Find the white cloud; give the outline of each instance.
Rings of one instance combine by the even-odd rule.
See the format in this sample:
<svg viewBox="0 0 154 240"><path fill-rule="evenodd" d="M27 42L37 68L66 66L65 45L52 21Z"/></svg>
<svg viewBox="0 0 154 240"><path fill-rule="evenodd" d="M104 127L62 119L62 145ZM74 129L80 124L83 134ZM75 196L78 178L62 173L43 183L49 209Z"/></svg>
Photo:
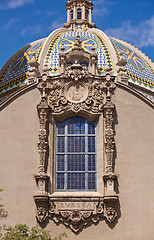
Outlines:
<svg viewBox="0 0 154 240"><path fill-rule="evenodd" d="M42 25L38 24L37 25L31 26L26 27L22 29L21 34L22 36L27 35L35 36L39 36L43 34L45 29L44 28Z"/></svg>
<svg viewBox="0 0 154 240"><path fill-rule="evenodd" d="M48 34L52 31L63 26L63 22L62 24L61 22L57 20L55 21L50 24L42 25L44 24L37 24L33 26L27 26L24 28L22 30L20 34L23 36L28 35L39 37L42 37L44 35L46 36Z"/></svg>
<svg viewBox="0 0 154 240"><path fill-rule="evenodd" d="M150 19L140 23L136 26L133 25L131 21L123 22L118 28L114 28L106 29L105 33L113 37L124 40L128 42L132 43L138 47L143 47L154 46L154 14Z"/></svg>
<svg viewBox="0 0 154 240"><path fill-rule="evenodd" d="M13 9L19 7L20 7L26 4L31 3L34 1L32 0L6 0L5 3L0 3L0 10Z"/></svg>
<svg viewBox="0 0 154 240"><path fill-rule="evenodd" d="M14 18L10 19L6 24L5 23L3 27L6 32L7 29L7 31L13 28L17 28L16 24L18 24L16 23L20 21L16 18Z"/></svg>
<svg viewBox="0 0 154 240"><path fill-rule="evenodd" d="M50 30L54 30L58 28L61 28L63 25L63 23L57 20L56 19L53 23L52 21L51 27L49 27Z"/></svg>
<svg viewBox="0 0 154 240"><path fill-rule="evenodd" d="M111 6L114 2L111 0L95 0L93 1L94 5L94 16L98 16L96 17L100 16L102 17L108 14L109 12L109 6Z"/></svg>

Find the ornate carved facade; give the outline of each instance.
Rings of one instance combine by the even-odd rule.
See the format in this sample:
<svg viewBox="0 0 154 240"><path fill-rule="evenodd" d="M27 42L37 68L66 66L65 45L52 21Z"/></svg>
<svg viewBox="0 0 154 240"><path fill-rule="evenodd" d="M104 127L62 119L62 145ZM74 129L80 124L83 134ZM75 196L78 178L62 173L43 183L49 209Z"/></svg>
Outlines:
<svg viewBox="0 0 154 240"><path fill-rule="evenodd" d="M114 115L115 107L112 101L112 95L114 94L115 86L114 82L115 78L112 74L110 67L105 67L105 74L101 76L97 74L97 58L93 51L94 51L94 47L92 47L92 53L86 53L81 47L81 41L79 37L75 38L74 48L68 53L64 53L63 47L59 59L61 68L58 76L50 77L48 69L44 69L44 71L39 77L40 83L37 85L41 95L41 100L37 107L40 124L38 149L40 156L39 174L35 176L38 189L37 193L34 197L37 208L37 218L39 222L44 222L46 218L50 218L57 223L62 222L70 227L75 232L79 231L91 221L95 223L99 221L100 217L105 217L108 222L113 222L117 215L116 209L118 198L117 194L115 192L115 183L117 178L114 172L114 153L115 149L114 142ZM48 143L49 135L49 124L52 117L58 119L64 116L76 116L85 115L92 119L97 119L103 115L104 117L104 134L102 131L102 137L104 137L104 151L104 159L100 160L104 162L104 175L102 175L102 181L104 181L104 194L96 197L94 193L87 195L86 191L82 197L76 197L72 191L67 197L61 192L57 197L48 185L54 185L55 178L51 178L47 174L47 169L49 162L49 149L53 147ZM81 63L81 59L86 59L87 65ZM53 165L54 166L55 159L52 159Z"/></svg>

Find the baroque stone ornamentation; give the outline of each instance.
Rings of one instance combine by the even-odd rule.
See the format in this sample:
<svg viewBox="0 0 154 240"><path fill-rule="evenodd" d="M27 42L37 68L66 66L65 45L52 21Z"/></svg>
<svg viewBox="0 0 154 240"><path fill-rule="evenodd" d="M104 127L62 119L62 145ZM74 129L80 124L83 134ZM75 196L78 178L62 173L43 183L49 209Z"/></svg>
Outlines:
<svg viewBox="0 0 154 240"><path fill-rule="evenodd" d="M86 77L90 76L85 65L81 65L76 61L75 63L67 67L63 75L64 78L70 78L76 81L80 80L82 78L88 78Z"/></svg>
<svg viewBox="0 0 154 240"><path fill-rule="evenodd" d="M98 222L101 216L103 216L104 212L103 200L98 200L90 201L86 200L83 202L81 202L77 200L69 202L70 201L66 200L63 202L59 202L61 203L55 201L51 198L50 202L51 201L49 210L49 214L52 219L57 223L62 221L65 225L70 227L74 232L78 232L80 230L90 222Z"/></svg>
<svg viewBox="0 0 154 240"><path fill-rule="evenodd" d="M106 218L106 220L110 223L114 221L117 216L117 209L116 211L117 206L118 196L114 195L110 196L105 196L104 199L104 204L105 202L104 206L105 206L104 210L104 214Z"/></svg>
<svg viewBox="0 0 154 240"><path fill-rule="evenodd" d="M117 69L118 75L118 81L121 81L123 83L128 84L128 78L126 64L127 66L127 61L125 60L122 53L120 54L120 58L116 65L118 66L118 71Z"/></svg>
<svg viewBox="0 0 154 240"><path fill-rule="evenodd" d="M38 195L34 196L34 197L36 205L36 217L39 222L44 222L48 216L48 196L46 195L47 196L43 195Z"/></svg>
<svg viewBox="0 0 154 240"><path fill-rule="evenodd" d="M28 71L28 84L29 84L33 83L37 81L37 76L39 73L38 68L39 64L36 59L36 53L33 53L33 57L32 58L28 63L30 66L29 70Z"/></svg>
<svg viewBox="0 0 154 240"><path fill-rule="evenodd" d="M52 113L56 115L61 114L65 111L71 111L75 112L84 111L89 111L93 113L94 114L98 114L102 112L103 103L104 95L104 85L101 79L94 80L90 79L82 79L82 82L78 81L78 83L72 83L69 79L67 82L63 79L59 80L56 79L55 81L51 82L50 86L48 102L49 106L52 110ZM78 91L81 90L80 92Z"/></svg>
<svg viewBox="0 0 154 240"><path fill-rule="evenodd" d="M111 100L112 92L115 88L115 86L111 80L112 80L110 69L106 69L106 73L105 75L107 80L105 86L106 84L106 101L103 107L104 114L105 128L105 134L104 132L105 138L105 150L106 156L105 154L106 169L106 173L113 173L113 165L114 147L114 139L113 120L113 116L115 109L115 107Z"/></svg>
<svg viewBox="0 0 154 240"><path fill-rule="evenodd" d="M37 208L37 212L36 216L39 222L45 221L48 217L57 223L61 222L70 227L72 231L77 232L79 231L90 222L97 223L102 216L109 222L113 222L117 215L116 208L118 197L115 192L115 182L117 178L114 174L114 153L115 149L114 142L114 115L115 107L112 101L112 96L115 88L114 77L110 68L104 68L105 74L102 76L97 75L96 69L97 63L97 57L94 46L91 53L85 53L83 49L81 49L81 42L78 36L77 37L71 52L65 54L63 45L61 48L61 53L59 57L60 65L60 75L51 77L49 74L48 69L43 69L43 73L39 77L39 81L38 88L41 94L41 100L37 107L39 118L39 139L38 146L40 158L39 174L35 176L38 190L36 195L34 197ZM89 197L75 198L72 194L69 198L62 196L56 198L50 195L49 180L50 180L46 173L46 167L48 164L49 153L48 148L48 134L49 116L60 116L67 113L67 112L71 114L84 112L93 117L104 114L104 131L105 171L105 175L102 180L104 180L104 196L87 198ZM90 72L85 65L80 63L84 57L89 63ZM72 61L71 65L66 63Z"/></svg>

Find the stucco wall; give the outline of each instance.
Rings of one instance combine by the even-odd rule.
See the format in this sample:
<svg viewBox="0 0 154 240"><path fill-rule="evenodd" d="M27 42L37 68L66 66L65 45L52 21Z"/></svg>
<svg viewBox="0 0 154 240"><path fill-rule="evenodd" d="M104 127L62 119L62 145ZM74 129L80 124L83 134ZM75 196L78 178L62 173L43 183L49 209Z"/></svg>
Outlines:
<svg viewBox="0 0 154 240"><path fill-rule="evenodd" d="M36 174L38 169L39 159L37 146L38 138L38 122L37 111L36 107L39 101L39 92L36 88L25 93L7 105L0 113L0 186L3 190L1 195L5 208L8 212L8 217L0 222L0 224L5 223L13 225L19 223L35 224L35 205L33 200L33 196L36 190L33 174Z"/></svg>
<svg viewBox="0 0 154 240"><path fill-rule="evenodd" d="M118 176L118 188L120 200L120 209L118 219L115 223L110 225L106 224L105 220L100 221L98 225L91 225L76 235L72 231L61 224L58 226L50 220L47 227L55 236L62 232L66 232L69 240L74 240L78 239L87 240L100 240L104 239L121 240L152 240L154 235L154 230L153 226L154 218L154 206L153 202L154 196L154 146L154 116L153 109L143 101L127 91L117 87L115 95L113 99L116 106L117 118L115 128L116 151L117 151L115 171ZM17 223L25 223L31 226L35 224L35 205L32 197L36 190L35 182L33 176L37 171L39 160L37 145L38 137L38 121L36 107L39 101L39 94L36 89L28 92L16 99L0 112L0 147L1 155L0 159L1 163L0 181L0 185L4 190L2 195L3 201L8 212L8 216L6 220L0 221L13 225Z"/></svg>

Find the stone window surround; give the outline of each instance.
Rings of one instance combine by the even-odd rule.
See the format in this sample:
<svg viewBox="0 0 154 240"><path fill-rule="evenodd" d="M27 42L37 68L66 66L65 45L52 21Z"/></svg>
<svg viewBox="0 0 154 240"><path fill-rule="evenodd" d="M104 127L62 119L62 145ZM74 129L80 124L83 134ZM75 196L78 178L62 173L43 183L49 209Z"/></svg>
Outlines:
<svg viewBox="0 0 154 240"><path fill-rule="evenodd" d="M55 194L60 196L64 193L66 195L78 196L82 195L87 196L89 197L90 195L94 196L94 195L102 197L104 193L104 184L102 180L103 172L103 165L104 160L103 153L103 125L103 114L94 118L95 117L90 116L85 112L86 113L76 115L73 112L66 115L58 116L52 116L52 113L50 117L51 120L49 124L49 146L51 146L49 152L50 160L50 167L51 171L50 174L50 179L52 179L51 187L50 192L51 192L51 196ZM56 121L62 121L68 118L74 116L79 116L87 119L90 121L95 121L97 122L96 131L96 152L97 158L96 163L97 183L96 181L97 190L95 191L90 191L68 192L64 191L56 192L55 187L55 173L56 145Z"/></svg>
<svg viewBox="0 0 154 240"><path fill-rule="evenodd" d="M39 173L35 177L38 190L34 197L36 205L36 216L39 222L44 222L47 218L51 218L56 223L61 222L70 227L72 231L77 232L87 225L89 221L97 223L101 217L105 217L108 222L113 222L117 215L116 206L118 201L118 197L115 191L115 182L117 177L114 173L114 153L115 149L114 144L114 116L115 106L112 102L112 96L116 87L114 83L115 79L109 66L105 68L105 74L102 76L97 75L96 69L97 63L97 59L96 55L93 51L89 56L93 64L92 73L87 71L89 70L80 64L80 57L85 54L81 49L81 40L77 37L75 41L74 48L66 55L63 50L60 56L61 70L59 76L50 77L48 69L44 69L42 73L38 76L39 80L38 88L40 92L41 98L40 102L37 107L40 125L38 146L40 157ZM55 125L56 121L64 119L74 115L84 117L90 120L98 120L97 129L97 192L64 192L55 192L55 142L56 132ZM78 98L69 94L73 86L78 89ZM66 66L66 58L72 60L72 53L74 63L70 66Z"/></svg>

